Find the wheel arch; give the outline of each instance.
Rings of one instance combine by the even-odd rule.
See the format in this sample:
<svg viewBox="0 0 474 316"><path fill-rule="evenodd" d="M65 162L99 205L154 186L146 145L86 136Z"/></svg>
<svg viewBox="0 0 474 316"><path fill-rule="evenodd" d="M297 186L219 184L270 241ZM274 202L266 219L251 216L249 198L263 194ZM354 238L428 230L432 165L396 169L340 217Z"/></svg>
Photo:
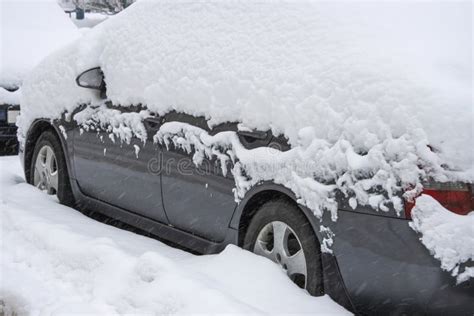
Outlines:
<svg viewBox="0 0 474 316"><path fill-rule="evenodd" d="M259 207L269 200L278 199L283 199L288 201L298 207L298 208L305 216L308 221L311 225L315 234L319 241L321 241L321 236L319 232L318 225L319 220L310 209L298 203L296 196L291 190L287 188L272 182L262 182L250 190L239 204L236 209L230 225L233 228L238 230L238 245L241 246L246 232L252 218L255 214Z"/></svg>

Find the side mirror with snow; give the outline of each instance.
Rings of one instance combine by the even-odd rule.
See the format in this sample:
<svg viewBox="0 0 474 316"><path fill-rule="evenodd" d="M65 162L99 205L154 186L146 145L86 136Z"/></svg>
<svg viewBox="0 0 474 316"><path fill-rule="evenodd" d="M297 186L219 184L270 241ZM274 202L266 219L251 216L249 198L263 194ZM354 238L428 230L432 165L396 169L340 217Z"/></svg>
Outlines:
<svg viewBox="0 0 474 316"><path fill-rule="evenodd" d="M98 90L101 92L101 96L105 96L106 86L103 73L100 67L96 67L85 71L76 78L76 82L78 86L91 89Z"/></svg>

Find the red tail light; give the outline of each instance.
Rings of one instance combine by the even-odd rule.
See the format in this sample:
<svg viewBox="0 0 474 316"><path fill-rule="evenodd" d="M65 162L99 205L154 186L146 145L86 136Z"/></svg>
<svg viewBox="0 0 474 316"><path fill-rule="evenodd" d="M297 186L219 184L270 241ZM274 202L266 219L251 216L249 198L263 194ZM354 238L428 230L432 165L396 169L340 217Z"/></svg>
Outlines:
<svg viewBox="0 0 474 316"><path fill-rule="evenodd" d="M462 183L445 183L431 182L424 185L422 193L431 196L447 209L454 213L461 215L467 215L470 211L474 209L474 204L473 185ZM411 219L411 211L415 205L415 201L405 201L405 214L407 219Z"/></svg>

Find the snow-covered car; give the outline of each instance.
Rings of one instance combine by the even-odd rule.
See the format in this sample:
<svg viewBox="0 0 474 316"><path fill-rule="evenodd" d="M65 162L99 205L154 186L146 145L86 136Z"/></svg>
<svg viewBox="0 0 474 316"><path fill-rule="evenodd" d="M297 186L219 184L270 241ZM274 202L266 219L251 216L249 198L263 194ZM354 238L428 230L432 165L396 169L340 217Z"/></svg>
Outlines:
<svg viewBox="0 0 474 316"><path fill-rule="evenodd" d="M470 3L282 2L194 2L140 1L90 31L73 44L42 62L24 82L19 128L22 161L28 183L57 196L62 204L104 214L200 253L215 253L232 243L266 257L280 265L297 285L314 295L326 294L356 314L429 314L470 315L474 309L472 198L472 113L470 37Z"/></svg>

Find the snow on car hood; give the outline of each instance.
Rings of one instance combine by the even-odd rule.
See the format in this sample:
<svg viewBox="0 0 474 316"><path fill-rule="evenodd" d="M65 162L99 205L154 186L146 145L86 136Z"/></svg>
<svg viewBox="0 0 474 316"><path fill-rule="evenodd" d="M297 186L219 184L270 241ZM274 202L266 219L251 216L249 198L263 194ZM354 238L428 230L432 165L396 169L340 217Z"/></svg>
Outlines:
<svg viewBox="0 0 474 316"><path fill-rule="evenodd" d="M0 104L7 104L14 105L19 104L20 96L20 92L19 90L13 91L12 92L0 87Z"/></svg>
<svg viewBox="0 0 474 316"><path fill-rule="evenodd" d="M58 5L56 0L24 0L20 1L14 0L0 0L1 30L2 39L0 47L1 54L0 63L0 86L11 87L18 87L27 73L41 61L45 57L65 44L78 38L79 32L70 19L61 9Z"/></svg>

